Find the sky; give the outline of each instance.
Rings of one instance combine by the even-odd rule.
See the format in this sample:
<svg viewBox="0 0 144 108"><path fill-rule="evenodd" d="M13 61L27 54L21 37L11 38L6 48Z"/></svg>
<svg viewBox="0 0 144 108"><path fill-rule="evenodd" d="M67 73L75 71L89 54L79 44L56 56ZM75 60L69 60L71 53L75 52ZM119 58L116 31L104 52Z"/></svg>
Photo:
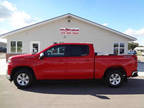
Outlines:
<svg viewBox="0 0 144 108"><path fill-rule="evenodd" d="M38 22L52 18L58 16L68 13L71 13L76 15L87 19L114 29L132 36L137 38L137 42L141 45L144 45L144 0L0 0L0 34L2 34L22 27ZM0 38L0 41L6 41L4 40Z"/></svg>

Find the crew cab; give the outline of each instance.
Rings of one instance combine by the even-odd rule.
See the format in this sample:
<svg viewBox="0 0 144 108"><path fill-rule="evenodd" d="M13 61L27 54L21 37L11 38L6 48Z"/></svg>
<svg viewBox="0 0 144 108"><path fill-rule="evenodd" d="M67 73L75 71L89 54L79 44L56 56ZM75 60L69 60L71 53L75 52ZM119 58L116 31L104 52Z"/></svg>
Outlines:
<svg viewBox="0 0 144 108"><path fill-rule="evenodd" d="M68 80L87 79L91 80L98 79L103 79L106 84L111 87L119 87L128 77L132 77L137 76L137 59L136 55L97 55L94 51L94 49L93 44L87 43L61 43L57 44L52 45L40 52L35 54L28 54L13 56L8 59L8 68L7 77L10 81L14 81L14 84L19 88L26 88L31 86L35 79L36 80Z"/></svg>

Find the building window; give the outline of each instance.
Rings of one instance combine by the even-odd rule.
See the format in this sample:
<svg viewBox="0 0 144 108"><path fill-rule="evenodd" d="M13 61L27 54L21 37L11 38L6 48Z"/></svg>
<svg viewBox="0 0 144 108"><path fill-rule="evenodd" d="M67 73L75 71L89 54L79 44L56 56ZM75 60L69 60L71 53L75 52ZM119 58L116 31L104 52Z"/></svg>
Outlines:
<svg viewBox="0 0 144 108"><path fill-rule="evenodd" d="M120 54L124 54L124 43L120 43Z"/></svg>
<svg viewBox="0 0 144 108"><path fill-rule="evenodd" d="M22 41L11 41L10 47L11 53L22 53Z"/></svg>
<svg viewBox="0 0 144 108"><path fill-rule="evenodd" d="M118 43L114 43L114 54L116 54L117 56L118 52L118 47L119 47Z"/></svg>
<svg viewBox="0 0 144 108"><path fill-rule="evenodd" d="M22 41L17 41L17 52L21 53L22 51Z"/></svg>
<svg viewBox="0 0 144 108"><path fill-rule="evenodd" d="M114 43L114 54L118 55L119 54L124 54L125 52L125 47L124 43Z"/></svg>
<svg viewBox="0 0 144 108"><path fill-rule="evenodd" d="M12 53L16 52L16 41L11 41L11 51Z"/></svg>

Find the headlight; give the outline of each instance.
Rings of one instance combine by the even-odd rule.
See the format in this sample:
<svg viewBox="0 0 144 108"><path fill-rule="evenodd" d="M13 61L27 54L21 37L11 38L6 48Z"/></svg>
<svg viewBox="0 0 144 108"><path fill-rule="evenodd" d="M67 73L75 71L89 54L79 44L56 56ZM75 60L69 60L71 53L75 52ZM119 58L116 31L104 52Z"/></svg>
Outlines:
<svg viewBox="0 0 144 108"><path fill-rule="evenodd" d="M8 59L8 63L12 62L11 61L11 59Z"/></svg>

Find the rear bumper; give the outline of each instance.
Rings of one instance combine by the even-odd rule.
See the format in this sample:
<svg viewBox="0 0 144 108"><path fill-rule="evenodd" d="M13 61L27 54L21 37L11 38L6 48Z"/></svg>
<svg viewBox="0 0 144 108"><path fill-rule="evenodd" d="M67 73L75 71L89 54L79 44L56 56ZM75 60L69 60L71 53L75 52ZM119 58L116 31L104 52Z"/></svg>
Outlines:
<svg viewBox="0 0 144 108"><path fill-rule="evenodd" d="M133 73L132 71L132 77L137 77L138 75L138 71L134 71Z"/></svg>

